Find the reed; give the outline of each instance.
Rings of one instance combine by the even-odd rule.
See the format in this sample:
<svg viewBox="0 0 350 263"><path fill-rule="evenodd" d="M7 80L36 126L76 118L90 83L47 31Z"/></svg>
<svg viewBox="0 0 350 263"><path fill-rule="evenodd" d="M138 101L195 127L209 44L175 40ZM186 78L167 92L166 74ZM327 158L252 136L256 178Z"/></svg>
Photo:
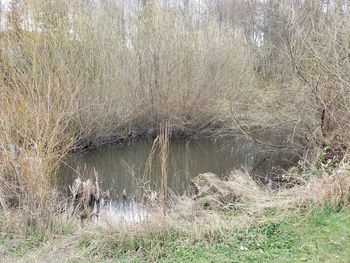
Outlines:
<svg viewBox="0 0 350 263"><path fill-rule="evenodd" d="M168 194L168 185L167 181L168 175L168 164L169 150L170 132L170 128L168 124L164 124L166 125L160 127L160 132L158 141L159 149L160 167L161 171L160 190L160 201L163 208L163 212L165 215L166 211Z"/></svg>

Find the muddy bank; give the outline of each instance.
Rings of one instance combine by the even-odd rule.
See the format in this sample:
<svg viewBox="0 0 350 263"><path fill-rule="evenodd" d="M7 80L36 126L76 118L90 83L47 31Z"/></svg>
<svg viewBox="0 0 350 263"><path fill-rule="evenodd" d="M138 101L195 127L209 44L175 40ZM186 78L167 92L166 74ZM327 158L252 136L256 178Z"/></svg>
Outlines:
<svg viewBox="0 0 350 263"><path fill-rule="evenodd" d="M199 127L178 128L171 126L170 131L170 136L172 140L183 140L208 139L214 140L219 138L220 139L232 140L238 137L253 141L255 143L265 147L269 147L278 149L282 149L300 152L308 142L302 137L294 136L292 141L287 139L289 134L289 130L283 130L283 126L276 129L259 125L243 127L227 128L223 123L208 123L202 125ZM90 134L82 135L73 135L71 139L73 151L78 151L82 149L91 149L106 145L121 144L119 145L145 140L154 140L160 133L159 125L155 125L155 127L149 128L127 128L128 132L122 131L114 131L113 134L101 135Z"/></svg>

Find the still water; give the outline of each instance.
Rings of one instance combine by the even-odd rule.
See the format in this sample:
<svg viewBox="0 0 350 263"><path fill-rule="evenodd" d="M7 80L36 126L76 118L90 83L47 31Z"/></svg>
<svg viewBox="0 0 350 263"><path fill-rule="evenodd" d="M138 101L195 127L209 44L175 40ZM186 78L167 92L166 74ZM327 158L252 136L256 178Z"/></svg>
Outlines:
<svg viewBox="0 0 350 263"><path fill-rule="evenodd" d="M170 144L168 164L168 186L175 194L184 194L189 188L191 179L201 173L212 172L225 178L232 170L242 169L248 172L255 178L265 184L277 174L293 165L297 160L296 156L280 151L263 149L250 140L241 138L218 140L200 139L187 141L183 140L173 140ZM94 170L97 171L100 188L105 191L109 190L112 198L118 198L125 192L129 197L137 195L142 187L147 187L154 190L158 189L160 178L160 170L159 153L155 151L152 158L152 141L136 141L129 144L106 146L91 150L72 156L68 163L62 166L58 174L60 183L66 191L77 176L94 179Z"/></svg>

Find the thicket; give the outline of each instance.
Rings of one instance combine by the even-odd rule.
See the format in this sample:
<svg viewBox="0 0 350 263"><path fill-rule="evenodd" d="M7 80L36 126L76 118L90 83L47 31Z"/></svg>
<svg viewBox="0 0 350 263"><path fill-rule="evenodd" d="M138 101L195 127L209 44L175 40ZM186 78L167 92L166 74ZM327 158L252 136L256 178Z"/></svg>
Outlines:
<svg viewBox="0 0 350 263"><path fill-rule="evenodd" d="M8 212L17 207L33 223L46 227L57 209L58 196L53 187L53 176L62 158L75 147L91 144L95 145L138 136L151 136L158 133L159 125L167 123L174 135L221 136L239 133L255 137L254 130L267 129L285 134L289 144L303 147L306 159L313 161L326 146L330 154L346 151L349 133L350 101L350 29L349 2L340 0L278 1L188 1L97 1L13 0L1 5L0 18L0 73L0 202L2 210Z"/></svg>

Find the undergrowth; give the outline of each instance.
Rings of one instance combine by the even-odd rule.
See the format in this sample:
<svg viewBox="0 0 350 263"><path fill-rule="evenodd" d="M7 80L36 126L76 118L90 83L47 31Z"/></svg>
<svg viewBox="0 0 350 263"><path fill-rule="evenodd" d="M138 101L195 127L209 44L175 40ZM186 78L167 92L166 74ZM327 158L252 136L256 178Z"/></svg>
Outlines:
<svg viewBox="0 0 350 263"><path fill-rule="evenodd" d="M319 208L329 204L333 207L348 207L350 183L346 153L349 147L350 86L349 71L349 3L334 1L264 1L203 1L153 1L98 1L14 0L0 6L0 203L2 246L1 253L8 255L23 255L51 240L51 235L76 235L76 229L56 222L62 211L60 195L55 184L55 173L70 152L86 147L158 135L160 127L166 123L171 127L170 133L180 136L221 136L243 134L256 142L270 147L302 152L302 164L292 176L299 174L298 185L288 190L268 193L255 185L231 181L243 201L250 206L248 215L272 209L300 208L310 203ZM191 213L181 213L175 221L182 218L182 228L166 227L151 227L135 233L132 239L115 239L118 235L113 236L100 232L95 236L86 231L78 246L86 256L107 260L111 257L172 261L183 259L203 261L211 257L223 262L228 259L253 261L282 259L288 261L293 253L301 256L298 260L308 260L309 252L312 260L334 260L336 249L345 258L347 245L337 239L345 225L341 216L346 216L347 210L310 216L293 230L281 221L240 231L223 229L225 221L216 213L209 213L211 220L205 228L196 221L198 214L209 212L192 206ZM254 131L266 132L272 135L285 135L287 145L269 145L258 138ZM324 235L312 227L318 223L331 232ZM195 224L195 239L184 231ZM322 245L312 239L317 233L321 236ZM310 234L310 239L302 237L298 229ZM329 222L332 218L342 223ZM232 240L227 245L222 239Z"/></svg>
<svg viewBox="0 0 350 263"><path fill-rule="evenodd" d="M18 239L8 236L3 236L0 252L8 258L17 259L25 256L29 262L51 259L55 253L65 253L70 256L65 258L66 262L91 262L150 262L286 262L347 262L350 255L350 240L349 209L339 207L335 209L330 206L319 208L310 206L303 212L298 213L292 212L285 213L282 218L275 216L281 211L271 210L258 218L255 224L248 227L239 228L233 227L219 228L215 231L203 232L203 236L199 238L191 230L183 231L180 227L168 228L147 228L140 235L127 234L121 235L119 231L98 232L89 230L89 228L75 229L73 236L69 236L76 241L68 247L63 242L68 242L64 235L57 235L58 243L54 243L47 246L43 237L37 232L29 231L26 238Z"/></svg>

